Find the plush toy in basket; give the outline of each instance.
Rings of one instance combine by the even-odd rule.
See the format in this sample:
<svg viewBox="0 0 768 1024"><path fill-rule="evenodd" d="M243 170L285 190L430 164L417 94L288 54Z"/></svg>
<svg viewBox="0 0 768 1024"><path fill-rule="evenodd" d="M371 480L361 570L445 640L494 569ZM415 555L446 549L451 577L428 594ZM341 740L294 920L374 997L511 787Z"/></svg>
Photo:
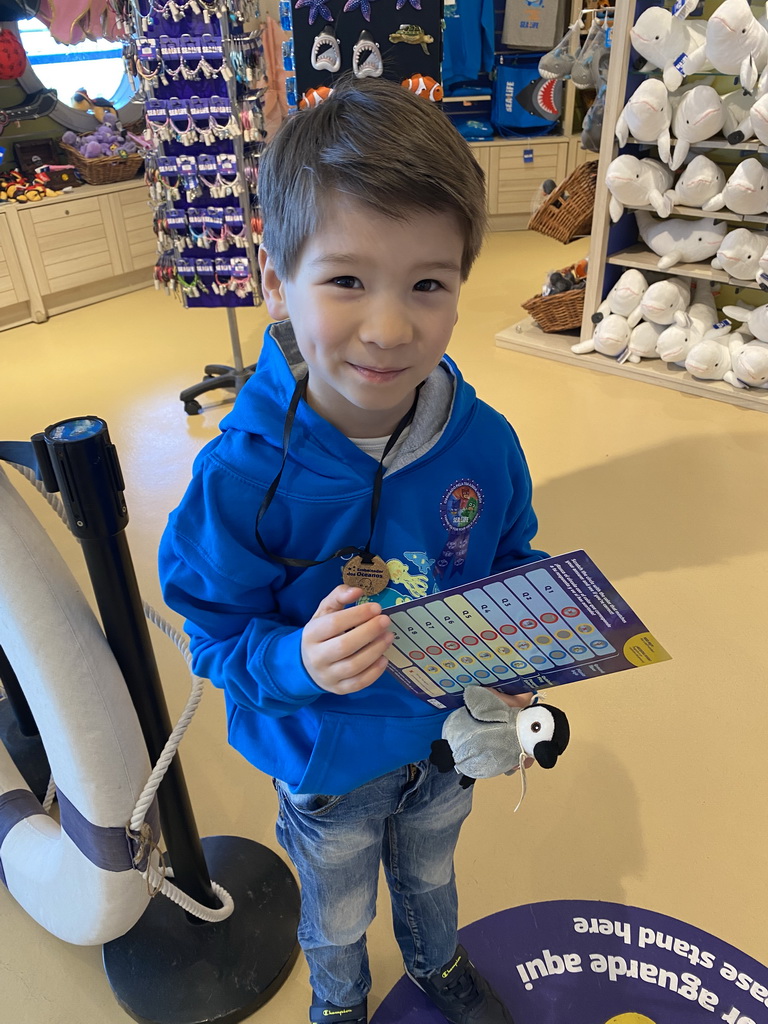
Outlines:
<svg viewBox="0 0 768 1024"><path fill-rule="evenodd" d="M90 184L106 184L127 180L135 176L143 164L143 154L134 138L128 133L122 131L114 114L106 112L100 125L94 132L79 136L70 130L62 136L61 146L69 155L78 172Z"/></svg>
<svg viewBox="0 0 768 1024"><path fill-rule="evenodd" d="M545 333L554 333L579 328L582 320L585 288L589 260L585 258L569 266L549 273L541 293L522 303L522 307L527 311Z"/></svg>

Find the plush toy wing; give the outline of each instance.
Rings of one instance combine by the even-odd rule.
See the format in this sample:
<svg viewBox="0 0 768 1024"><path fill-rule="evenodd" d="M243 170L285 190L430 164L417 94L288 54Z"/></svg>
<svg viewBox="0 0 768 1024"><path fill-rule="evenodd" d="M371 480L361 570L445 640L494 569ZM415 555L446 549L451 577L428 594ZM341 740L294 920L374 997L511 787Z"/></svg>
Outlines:
<svg viewBox="0 0 768 1024"><path fill-rule="evenodd" d="M442 772L454 769L462 776L461 785L467 789L478 778L488 778L503 774L511 774L519 768L526 756L534 758L542 767L551 768L568 745L570 733L567 717L558 709L536 704L526 708L514 708L506 704L493 689L473 685L464 692L465 705L449 715L443 724L442 739L433 742L430 759Z"/></svg>

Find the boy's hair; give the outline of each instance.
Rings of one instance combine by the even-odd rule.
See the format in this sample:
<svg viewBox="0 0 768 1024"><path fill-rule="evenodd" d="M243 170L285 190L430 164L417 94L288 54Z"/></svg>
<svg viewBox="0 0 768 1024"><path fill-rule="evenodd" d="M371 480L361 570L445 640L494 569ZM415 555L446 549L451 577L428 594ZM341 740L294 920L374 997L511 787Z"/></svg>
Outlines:
<svg viewBox="0 0 768 1024"><path fill-rule="evenodd" d="M415 210L454 214L464 238L461 274L465 281L481 247L487 223L484 175L466 142L436 106L394 82L379 78L354 79L351 75L338 81L331 95L316 107L298 112L286 118L261 157L258 182L259 200L264 220L263 243L279 275L289 280L295 274L304 243L321 228L326 211L324 200L335 192L350 196L389 217L404 219Z"/></svg>

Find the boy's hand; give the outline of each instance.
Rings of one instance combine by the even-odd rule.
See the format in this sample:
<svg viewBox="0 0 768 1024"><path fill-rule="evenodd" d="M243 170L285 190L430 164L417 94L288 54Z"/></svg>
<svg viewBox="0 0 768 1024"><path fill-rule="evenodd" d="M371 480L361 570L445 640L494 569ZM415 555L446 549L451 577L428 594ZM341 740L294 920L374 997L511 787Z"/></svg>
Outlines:
<svg viewBox="0 0 768 1024"><path fill-rule="evenodd" d="M393 639L388 616L381 614L381 606L372 601L346 608L361 597L363 592L358 588L341 585L321 601L312 618L302 630L301 653L305 668L315 683L322 689L332 693L345 694L366 688L376 681L387 668L388 662L384 655Z"/></svg>

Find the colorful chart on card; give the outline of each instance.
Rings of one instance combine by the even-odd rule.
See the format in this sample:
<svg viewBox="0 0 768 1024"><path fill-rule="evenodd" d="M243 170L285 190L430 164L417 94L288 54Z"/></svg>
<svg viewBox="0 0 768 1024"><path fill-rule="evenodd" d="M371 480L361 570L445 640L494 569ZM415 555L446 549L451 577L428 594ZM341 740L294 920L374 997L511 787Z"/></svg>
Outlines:
<svg viewBox="0 0 768 1024"><path fill-rule="evenodd" d="M395 640L387 653L391 674L413 693L437 707L452 708L462 705L465 687L484 684L513 694L536 690L670 660L670 656L584 551L579 550L533 563L384 610L390 617Z"/></svg>

